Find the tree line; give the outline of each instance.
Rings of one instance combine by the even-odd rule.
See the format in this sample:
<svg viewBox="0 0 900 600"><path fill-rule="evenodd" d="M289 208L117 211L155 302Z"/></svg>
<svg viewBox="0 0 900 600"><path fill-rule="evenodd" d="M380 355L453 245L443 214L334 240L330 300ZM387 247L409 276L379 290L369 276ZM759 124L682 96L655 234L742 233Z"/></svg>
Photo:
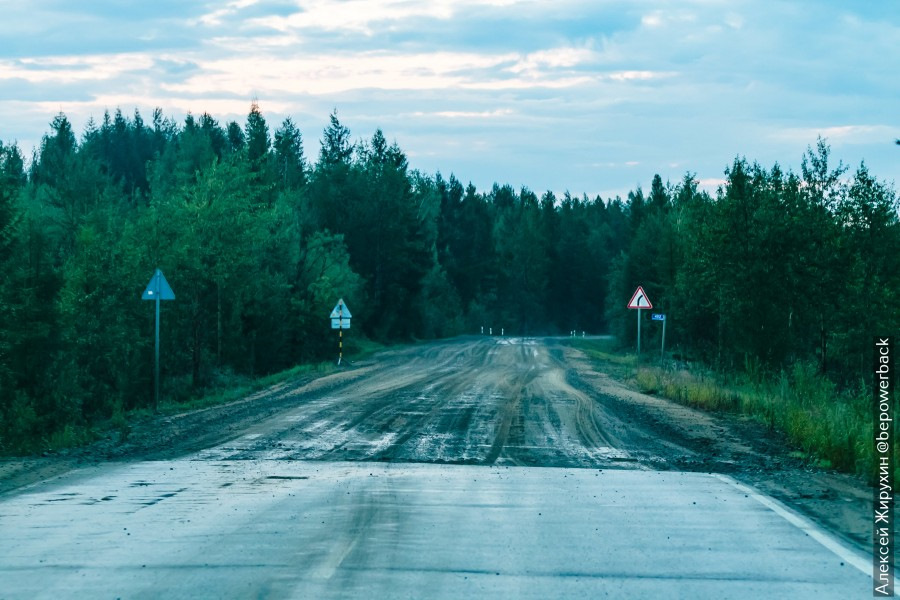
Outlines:
<svg viewBox="0 0 900 600"><path fill-rule="evenodd" d="M234 376L258 376L333 355L334 340L327 316L339 296L354 310L354 334L388 342L477 333L482 326L521 335L582 331L615 333L625 344L634 342L634 313L624 307L636 285L642 285L657 308L669 315L667 336L679 354L726 369L781 368L805 360L844 386L854 383L868 370L870 336L896 330L900 320L900 231L895 190L860 166L850 175L846 166L829 164L829 147L821 140L806 152L799 175L736 158L715 195L701 190L690 172L673 185L655 176L646 195L639 187L622 199L536 193L499 184L482 191L455 178L411 170L404 152L378 129L370 139L354 141L348 128L332 113L314 162L306 157L301 133L289 117L272 131L255 103L243 124L221 124L208 113L176 123L157 109L148 124L140 114L107 113L77 136L65 115L57 114L28 164L14 143L0 146L0 453L38 449L51 439L152 403L153 308L139 296L157 267L162 268L178 299L163 305L164 394L178 399Z"/></svg>

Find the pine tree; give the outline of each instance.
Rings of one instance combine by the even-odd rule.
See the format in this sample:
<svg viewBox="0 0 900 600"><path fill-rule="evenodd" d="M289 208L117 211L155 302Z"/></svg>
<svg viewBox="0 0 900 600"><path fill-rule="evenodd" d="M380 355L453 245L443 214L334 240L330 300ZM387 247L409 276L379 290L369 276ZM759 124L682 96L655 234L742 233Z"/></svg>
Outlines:
<svg viewBox="0 0 900 600"><path fill-rule="evenodd" d="M254 171L260 171L268 158L268 155L271 144L268 126L259 108L258 104L254 101L251 106L245 127L247 153L247 157L251 164Z"/></svg>
<svg viewBox="0 0 900 600"><path fill-rule="evenodd" d="M306 169L303 154L302 136L291 119L287 118L276 131L274 137L275 165L276 177L279 184L284 190L294 190L303 187L306 183Z"/></svg>

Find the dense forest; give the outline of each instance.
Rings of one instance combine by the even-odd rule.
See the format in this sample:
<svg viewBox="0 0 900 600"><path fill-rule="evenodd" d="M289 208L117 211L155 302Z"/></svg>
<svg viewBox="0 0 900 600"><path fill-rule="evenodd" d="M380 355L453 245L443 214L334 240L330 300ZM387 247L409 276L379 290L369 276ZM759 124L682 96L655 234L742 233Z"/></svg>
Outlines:
<svg viewBox="0 0 900 600"><path fill-rule="evenodd" d="M647 193L638 188L623 198L561 196L496 184L487 190L411 169L402 150L379 130L368 140L354 141L348 128L332 113L314 162L305 154L302 134L289 118L272 130L255 103L244 124L219 122L208 113L177 124L157 110L147 124L140 115L107 114L77 136L65 115L57 115L29 162L15 144L0 144L0 452L40 449L43 440L152 404L154 310L139 298L157 266L164 272L178 299L162 305L164 395L195 394L232 375L257 376L335 355L335 336L327 317L339 296L354 312L352 335L387 342L477 333L482 326L511 335L612 332L626 345L635 341L635 313L624 308L636 285L642 285L658 310L668 314L667 344L676 354L723 370L782 369L801 362L811 364L840 386L857 385L870 369L872 335L895 332L900 324L900 233L895 189L860 166L854 171L829 163L830 148L821 140L805 154L799 175L737 157L725 171L726 183L713 195L700 190L691 172L674 185L653 177ZM643 330L648 342L659 333L648 320Z"/></svg>

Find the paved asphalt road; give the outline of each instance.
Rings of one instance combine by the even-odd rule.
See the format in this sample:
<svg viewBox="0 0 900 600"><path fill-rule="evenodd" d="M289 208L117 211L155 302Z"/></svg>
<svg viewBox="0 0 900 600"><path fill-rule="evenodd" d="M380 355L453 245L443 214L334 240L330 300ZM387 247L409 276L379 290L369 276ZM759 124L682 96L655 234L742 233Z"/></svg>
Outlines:
<svg viewBox="0 0 900 600"><path fill-rule="evenodd" d="M870 562L790 510L721 474L654 470L646 459L656 451L651 433L632 426L607 403L575 387L558 344L548 339L469 339L429 345L400 355L388 368L363 368L333 385L297 389L295 407L257 424L231 441L176 460L111 463L93 466L0 497L0 598L633 598L871 598Z"/></svg>

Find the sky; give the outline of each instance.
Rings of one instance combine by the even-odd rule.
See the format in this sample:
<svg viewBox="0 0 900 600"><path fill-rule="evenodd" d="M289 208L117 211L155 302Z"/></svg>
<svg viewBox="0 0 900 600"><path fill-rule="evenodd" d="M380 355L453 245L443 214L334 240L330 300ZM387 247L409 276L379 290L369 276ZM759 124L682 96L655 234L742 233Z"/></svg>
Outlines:
<svg viewBox="0 0 900 600"><path fill-rule="evenodd" d="M893 0L867 2L711 0L662 1L406 0L236 0L228 3L157 0L153 2L33 0L29 3L0 1L0 142L16 142L28 157L59 112L66 114L78 133L106 111L139 112L147 122L156 106L175 121L208 112L222 124L235 120L242 124L255 100L273 132L287 116L302 130L307 158L315 161L322 132L333 110L355 139L369 139L378 127L407 154L412 169L455 177L485 192L496 182L535 191L623 197L638 186L648 189L654 173L675 184L689 172L705 188L714 191L737 156L799 172L803 154L821 135L832 148L832 157L855 170L863 160L877 179L900 183L900 47L900 6Z"/></svg>

